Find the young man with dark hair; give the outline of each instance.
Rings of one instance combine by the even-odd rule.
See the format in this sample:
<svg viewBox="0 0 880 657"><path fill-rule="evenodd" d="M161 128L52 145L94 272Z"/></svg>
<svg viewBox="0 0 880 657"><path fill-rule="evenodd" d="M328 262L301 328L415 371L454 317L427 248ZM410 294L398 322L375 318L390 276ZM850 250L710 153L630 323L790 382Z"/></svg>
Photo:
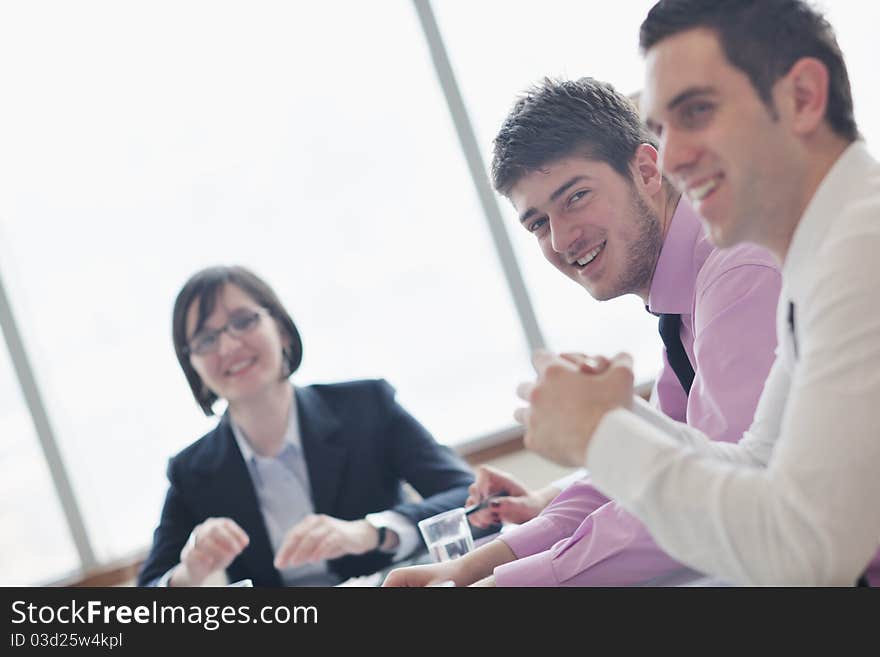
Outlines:
<svg viewBox="0 0 880 657"><path fill-rule="evenodd" d="M845 64L829 24L804 2L793 0L663 0L652 9L640 31L648 72L642 104L648 123L659 136L664 171L701 214L715 244L726 246L747 242L767 246L783 266L783 289L777 312L778 352L751 426L737 445L718 444L696 429L671 421L633 398L629 357L620 355L590 373L548 353L534 358L539 380L519 390L530 406L516 412L527 428L526 445L558 462L588 466L597 487L642 519L662 547L697 570L740 584L851 585L857 581L878 583L880 535L880 443L875 410L880 394L880 307L876 290L880 267L880 167L858 138Z"/></svg>
<svg viewBox="0 0 880 657"><path fill-rule="evenodd" d="M671 418L689 423L722 442L739 436L751 421L763 379L770 367L776 342L773 313L779 294L780 274L769 252L749 245L721 253L709 244L697 216L662 177L657 161L658 154L632 103L609 85L586 77L576 81L546 81L517 101L496 138L492 170L494 187L514 204L523 228L533 234L547 260L598 300L636 293L659 319L666 348L653 396L654 405ZM388 577L388 585L423 585L451 578L459 586L493 575L497 585L526 586L641 584L682 572L683 567L657 547L641 523L593 487L589 480L582 480L569 487L535 519L455 562L399 570Z"/></svg>

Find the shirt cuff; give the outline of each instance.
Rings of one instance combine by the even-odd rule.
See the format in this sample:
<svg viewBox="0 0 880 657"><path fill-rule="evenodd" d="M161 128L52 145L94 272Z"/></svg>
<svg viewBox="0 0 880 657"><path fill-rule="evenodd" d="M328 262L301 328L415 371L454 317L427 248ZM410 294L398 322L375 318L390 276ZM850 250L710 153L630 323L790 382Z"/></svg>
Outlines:
<svg viewBox="0 0 880 657"><path fill-rule="evenodd" d="M367 514L364 519L375 527L384 527L395 532L398 537L398 544L392 555L393 560L397 561L406 558L420 546L420 536L417 528L406 516L394 511L388 510L382 512Z"/></svg>
<svg viewBox="0 0 880 657"><path fill-rule="evenodd" d="M176 565L170 569L163 575L157 580L154 586L159 587L169 587L172 574L174 570L177 566Z"/></svg>
<svg viewBox="0 0 880 657"><path fill-rule="evenodd" d="M511 526L502 534L498 538L506 544L518 559L542 552L559 540L566 537L560 533L559 529L549 517L540 515L525 523L517 526Z"/></svg>
<svg viewBox="0 0 880 657"><path fill-rule="evenodd" d="M552 550L547 550L496 567L494 571L495 583L497 587L554 587L559 586L552 567Z"/></svg>

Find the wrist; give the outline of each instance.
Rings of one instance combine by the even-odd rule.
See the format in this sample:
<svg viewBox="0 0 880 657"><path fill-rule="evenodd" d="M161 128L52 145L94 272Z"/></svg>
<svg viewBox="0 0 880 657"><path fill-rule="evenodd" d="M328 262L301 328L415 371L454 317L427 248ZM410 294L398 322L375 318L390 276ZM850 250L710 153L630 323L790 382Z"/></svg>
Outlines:
<svg viewBox="0 0 880 657"><path fill-rule="evenodd" d="M589 451L594 439L599 432L605 420L617 411L628 410L620 406L614 406L601 409L596 420L591 429L585 436L583 440L579 441L574 447L572 455L572 466L581 467L586 467Z"/></svg>
<svg viewBox="0 0 880 657"><path fill-rule="evenodd" d="M368 550L375 550L384 553L394 553L400 542L399 537L394 530L382 524L375 519L365 519L363 522L370 527L370 537Z"/></svg>
<svg viewBox="0 0 880 657"><path fill-rule="evenodd" d="M551 484L550 484L534 492L534 499L540 510L544 509L550 502L558 496L562 489Z"/></svg>
<svg viewBox="0 0 880 657"><path fill-rule="evenodd" d="M379 532L377 528L366 520L360 520L352 521L353 526L357 527L357 537L356 542L357 548L353 551L357 554L364 554L373 550L377 549L377 545L379 540Z"/></svg>
<svg viewBox="0 0 880 657"><path fill-rule="evenodd" d="M450 562L450 577L459 587L468 586L493 574L495 567L516 558L506 544L496 538L486 545L459 558Z"/></svg>
<svg viewBox="0 0 880 657"><path fill-rule="evenodd" d="M179 563L172 571L168 581L168 587L185 587L196 586L199 584L193 581L189 571L183 563Z"/></svg>
<svg viewBox="0 0 880 657"><path fill-rule="evenodd" d="M457 587L469 586L486 575L486 570L485 565L481 559L474 557L472 552L449 563L450 567L449 579L453 580ZM489 574L493 571L489 568Z"/></svg>

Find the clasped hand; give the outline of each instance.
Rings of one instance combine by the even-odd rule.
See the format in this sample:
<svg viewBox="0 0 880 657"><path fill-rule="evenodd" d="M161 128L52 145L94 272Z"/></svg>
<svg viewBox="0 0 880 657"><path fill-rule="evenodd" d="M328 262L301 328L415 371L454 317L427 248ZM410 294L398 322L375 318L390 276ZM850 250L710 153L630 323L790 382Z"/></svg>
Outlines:
<svg viewBox="0 0 880 657"><path fill-rule="evenodd" d="M525 443L527 448L561 465L570 466L584 466L588 446L598 425L606 413L618 407L631 408L633 393L632 359L626 354L619 354L610 359L568 353L559 355L539 349L532 358L537 375L535 382L520 384L517 389L518 396L530 405L516 409L513 417L526 428Z"/></svg>

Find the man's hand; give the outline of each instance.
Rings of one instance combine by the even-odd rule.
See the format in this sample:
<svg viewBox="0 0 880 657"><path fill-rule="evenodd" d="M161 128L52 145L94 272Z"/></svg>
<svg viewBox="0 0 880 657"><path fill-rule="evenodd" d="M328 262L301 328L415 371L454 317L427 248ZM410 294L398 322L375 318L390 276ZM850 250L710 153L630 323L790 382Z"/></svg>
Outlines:
<svg viewBox="0 0 880 657"><path fill-rule="evenodd" d="M275 558L274 565L279 569L299 565L305 563L333 559L350 554L361 554L377 548L378 536L377 529L364 520L347 521L320 514L314 514L308 516L289 530Z"/></svg>
<svg viewBox="0 0 880 657"><path fill-rule="evenodd" d="M180 563L175 569L169 581L169 586L199 586L210 574L224 569L242 552L249 542L249 537L239 525L229 518L209 518L194 528L188 541L181 552Z"/></svg>
<svg viewBox="0 0 880 657"><path fill-rule="evenodd" d="M505 490L509 495L497 497L489 502L489 506L471 514L468 519L473 526L483 528L503 522L522 523L535 517L555 495L546 500L546 488L539 491L530 491L511 475L490 466L481 466L477 468L475 482L468 488L469 496L465 503L466 507L478 503Z"/></svg>
<svg viewBox="0 0 880 657"><path fill-rule="evenodd" d="M538 376L535 382L521 384L516 392L530 406L516 409L514 418L526 427L525 443L526 447L561 465L572 466L584 466L587 448L597 426L607 412L618 407L631 407L633 391L632 361L628 354L619 354L609 361L606 368L594 367L595 373L586 373L583 365L545 351L537 351L532 359Z"/></svg>
<svg viewBox="0 0 880 657"><path fill-rule="evenodd" d="M563 359L568 361L577 366L582 373L589 374L598 374L607 370L611 362L603 356L589 356L584 354L573 352L565 352L558 355Z"/></svg>

